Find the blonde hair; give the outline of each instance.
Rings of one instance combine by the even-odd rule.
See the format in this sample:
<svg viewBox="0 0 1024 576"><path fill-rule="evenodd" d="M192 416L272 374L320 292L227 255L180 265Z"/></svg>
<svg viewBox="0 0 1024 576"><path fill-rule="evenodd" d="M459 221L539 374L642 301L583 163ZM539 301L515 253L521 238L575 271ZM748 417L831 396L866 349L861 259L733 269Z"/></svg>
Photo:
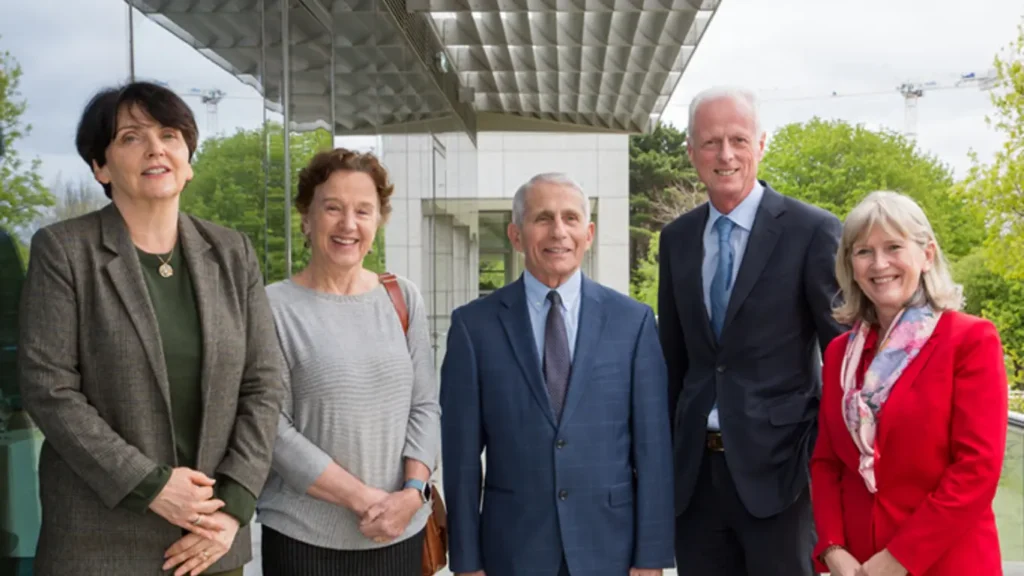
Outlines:
<svg viewBox="0 0 1024 576"><path fill-rule="evenodd" d="M836 276L843 302L833 310L833 317L840 323L851 325L860 320L874 323L878 321L874 305L860 289L854 278L852 259L853 244L864 238L877 226L891 234L900 236L919 245L923 251L930 243L934 248L934 257L931 267L921 275L920 285L908 305L922 305L926 303L936 311L959 310L963 302L961 287L954 282L948 265L939 246L932 228L924 212L916 202L907 196L890 191L877 191L869 194L846 217L835 266Z"/></svg>

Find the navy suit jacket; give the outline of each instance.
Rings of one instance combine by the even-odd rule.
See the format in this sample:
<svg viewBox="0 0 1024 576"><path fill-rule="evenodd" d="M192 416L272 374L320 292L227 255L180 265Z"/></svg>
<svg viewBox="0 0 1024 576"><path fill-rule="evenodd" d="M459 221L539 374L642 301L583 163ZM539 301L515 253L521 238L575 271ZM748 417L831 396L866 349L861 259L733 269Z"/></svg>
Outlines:
<svg viewBox="0 0 1024 576"><path fill-rule="evenodd" d="M817 432L816 422L821 386L818 347L822 351L845 329L830 316L839 290L834 274L837 249L843 227L837 218L824 210L779 194L762 181L765 188L729 301L720 340L715 339L704 302L702 277L703 233L710 212L707 202L669 223L661 232L659 290L660 337L669 368L669 408L673 418L677 514L683 514L692 501L705 451L708 415L717 399L725 458L739 497L751 515L767 519L790 507L809 486L809 462Z"/></svg>
<svg viewBox="0 0 1024 576"><path fill-rule="evenodd" d="M451 571L458 573L485 570L489 576L556 575L564 558L572 575L625 576L630 567L667 568L673 566L674 517L671 442L667 408L667 372L651 308L584 277L577 344L563 415L559 423L554 417L533 337L522 278L484 298L456 309L452 316L441 386L444 494L447 500ZM483 450L487 468L480 462Z"/></svg>

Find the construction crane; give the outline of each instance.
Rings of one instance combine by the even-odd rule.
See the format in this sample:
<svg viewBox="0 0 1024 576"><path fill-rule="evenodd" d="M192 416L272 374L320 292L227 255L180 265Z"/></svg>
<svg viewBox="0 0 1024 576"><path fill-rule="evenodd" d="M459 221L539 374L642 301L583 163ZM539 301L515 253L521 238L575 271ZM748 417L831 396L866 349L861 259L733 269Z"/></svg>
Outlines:
<svg viewBox="0 0 1024 576"><path fill-rule="evenodd" d="M202 103L206 105L207 115L206 131L211 135L217 134L218 130L218 106L221 100L225 98L245 98L238 96L230 96L220 89L215 88L209 89L194 88L183 89L164 81L155 80L154 83L176 92L183 96L189 96L198 97Z"/></svg>
<svg viewBox="0 0 1024 576"><path fill-rule="evenodd" d="M915 139L917 135L918 100L928 91L956 89L975 87L983 91L992 89L997 79L995 70L991 69L980 75L973 72L961 74L956 81L939 82L935 81L923 82L904 82L895 88L904 98L904 134L909 139Z"/></svg>
<svg viewBox="0 0 1024 576"><path fill-rule="evenodd" d="M902 83L895 89L904 97L904 134L909 140L917 137L917 102L926 92L943 90L962 89L974 87L983 91L993 89L997 80L995 69L990 69L981 74L971 72L953 76L945 80L920 82L908 81ZM830 100L879 96L893 94L887 90L870 90L858 92L843 92L835 90L822 94L788 95L772 95L776 90L761 91L761 103ZM689 106L689 104L669 104L668 108Z"/></svg>
<svg viewBox="0 0 1024 576"><path fill-rule="evenodd" d="M223 98L227 96L225 92L219 89L207 89L191 88L183 92L183 95L199 97L202 103L206 105L207 113L207 130L212 136L218 133L218 105Z"/></svg>

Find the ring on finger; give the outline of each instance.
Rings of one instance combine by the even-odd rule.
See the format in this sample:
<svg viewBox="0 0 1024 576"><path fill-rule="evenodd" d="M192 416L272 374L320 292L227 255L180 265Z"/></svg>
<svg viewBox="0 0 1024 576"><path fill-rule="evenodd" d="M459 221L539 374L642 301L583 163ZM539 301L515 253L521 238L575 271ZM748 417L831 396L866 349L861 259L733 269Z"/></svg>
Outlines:
<svg viewBox="0 0 1024 576"><path fill-rule="evenodd" d="M209 559L210 553L208 552L210 551L205 549L200 552L201 556L204 561Z"/></svg>
<svg viewBox="0 0 1024 576"><path fill-rule="evenodd" d="M199 526L201 523L203 516L202 514L197 514L196 518L191 522L194 526Z"/></svg>

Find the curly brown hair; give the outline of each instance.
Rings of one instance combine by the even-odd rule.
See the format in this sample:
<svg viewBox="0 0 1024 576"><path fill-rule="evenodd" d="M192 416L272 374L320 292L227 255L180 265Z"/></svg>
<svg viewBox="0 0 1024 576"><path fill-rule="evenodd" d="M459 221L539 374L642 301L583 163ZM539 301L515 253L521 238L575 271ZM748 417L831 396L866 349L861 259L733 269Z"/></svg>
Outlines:
<svg viewBox="0 0 1024 576"><path fill-rule="evenodd" d="M334 172L342 171L361 172L370 176L376 187L380 208L381 224L386 222L391 212L390 198L394 190L387 171L373 153L362 153L343 148L337 148L317 153L299 174L298 191L296 198L296 206L301 214L306 215L312 202L316 188L326 182Z"/></svg>

